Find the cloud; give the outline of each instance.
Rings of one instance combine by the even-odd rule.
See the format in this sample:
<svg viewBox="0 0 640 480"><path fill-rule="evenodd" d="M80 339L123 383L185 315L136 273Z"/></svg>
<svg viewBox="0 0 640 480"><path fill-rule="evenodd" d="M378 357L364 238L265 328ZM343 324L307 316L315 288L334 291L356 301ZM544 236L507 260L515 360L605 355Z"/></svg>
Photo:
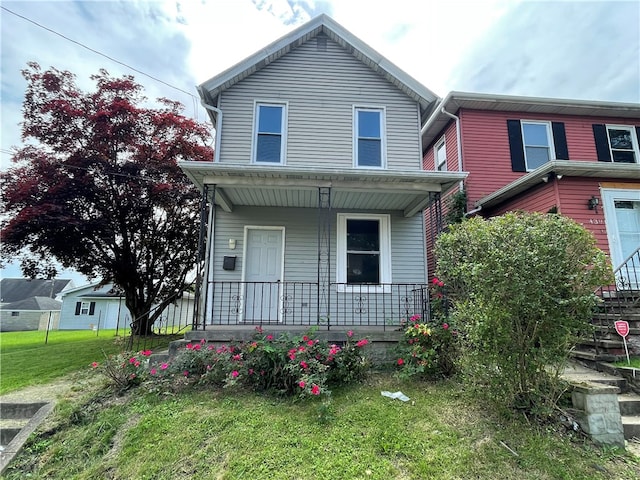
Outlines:
<svg viewBox="0 0 640 480"><path fill-rule="evenodd" d="M556 2L528 2L515 6L471 49L462 57L458 66L449 77L448 82L452 90L475 91L493 93L632 102L640 102L640 2L581 2Z"/></svg>

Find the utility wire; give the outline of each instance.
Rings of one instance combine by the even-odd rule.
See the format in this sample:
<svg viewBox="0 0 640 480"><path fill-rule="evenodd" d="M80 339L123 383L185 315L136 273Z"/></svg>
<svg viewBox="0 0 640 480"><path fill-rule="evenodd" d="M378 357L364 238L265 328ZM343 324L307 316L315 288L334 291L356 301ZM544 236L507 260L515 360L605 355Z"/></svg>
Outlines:
<svg viewBox="0 0 640 480"><path fill-rule="evenodd" d="M170 84L158 78L144 72L112 57L64 35L33 20L9 9L4 6L0 5L1 9L9 13L35 25L58 36L79 46L132 70L151 79L190 96L194 103L194 111L197 121L197 108L196 110L197 99L193 94L180 88Z"/></svg>

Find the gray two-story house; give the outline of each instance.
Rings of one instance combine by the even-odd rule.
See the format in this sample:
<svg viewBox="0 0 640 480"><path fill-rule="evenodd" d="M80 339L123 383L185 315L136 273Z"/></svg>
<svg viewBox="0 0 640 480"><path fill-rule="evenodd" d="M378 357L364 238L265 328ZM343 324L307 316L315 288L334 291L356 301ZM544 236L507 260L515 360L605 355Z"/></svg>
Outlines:
<svg viewBox="0 0 640 480"><path fill-rule="evenodd" d="M424 315L427 302L425 235L424 209L466 176L460 172L423 172L420 130L433 110L437 96L325 15L321 15L197 87L214 127L216 141L214 162L180 162L180 167L203 193L201 267L196 326L270 324L274 325L367 326L389 327L414 314Z"/></svg>

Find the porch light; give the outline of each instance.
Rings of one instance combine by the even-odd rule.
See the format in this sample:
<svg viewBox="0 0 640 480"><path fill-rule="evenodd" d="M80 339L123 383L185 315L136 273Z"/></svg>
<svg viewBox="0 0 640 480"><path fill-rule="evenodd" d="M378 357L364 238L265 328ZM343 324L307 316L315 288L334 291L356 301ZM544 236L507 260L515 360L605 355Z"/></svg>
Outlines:
<svg viewBox="0 0 640 480"><path fill-rule="evenodd" d="M235 250L237 242L236 239L230 238L228 241L228 245L230 250Z"/></svg>
<svg viewBox="0 0 640 480"><path fill-rule="evenodd" d="M596 214L597 212L597 208L599 204L599 200L598 197L594 196L592 196L588 201L588 206L589 210L594 210Z"/></svg>

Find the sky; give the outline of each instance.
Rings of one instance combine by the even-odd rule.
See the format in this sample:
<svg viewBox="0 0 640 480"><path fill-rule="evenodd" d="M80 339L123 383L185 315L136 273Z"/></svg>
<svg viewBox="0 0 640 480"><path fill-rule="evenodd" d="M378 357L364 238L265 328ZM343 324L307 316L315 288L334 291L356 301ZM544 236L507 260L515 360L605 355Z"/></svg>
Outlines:
<svg viewBox="0 0 640 480"><path fill-rule="evenodd" d="M113 76L132 75L142 84L149 98L167 97L185 104L184 114L206 122L207 116L198 99L195 87L323 12L442 98L450 91L458 91L640 103L640 0L540 0L160 0L0 1L1 94L0 168L9 168L12 148L23 144L20 134L21 107L26 84L20 72L31 61L75 73L80 87L89 91L94 86L89 77L103 67ZM0 272L3 277L21 277L18 265L10 264ZM73 278L77 286L88 280L74 272L62 271L58 277Z"/></svg>

